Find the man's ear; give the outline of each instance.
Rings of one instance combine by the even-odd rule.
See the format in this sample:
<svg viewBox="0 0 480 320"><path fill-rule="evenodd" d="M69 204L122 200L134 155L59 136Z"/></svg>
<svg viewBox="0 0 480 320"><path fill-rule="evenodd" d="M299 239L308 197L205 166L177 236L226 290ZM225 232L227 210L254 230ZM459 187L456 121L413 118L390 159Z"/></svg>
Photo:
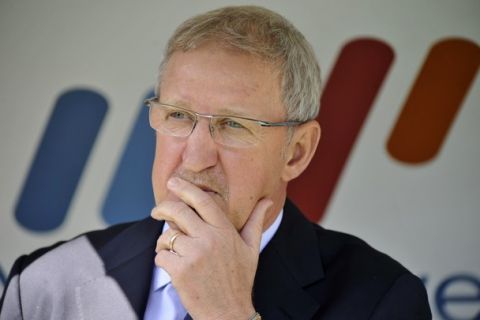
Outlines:
<svg viewBox="0 0 480 320"><path fill-rule="evenodd" d="M286 149L286 163L283 172L282 179L287 182L299 176L306 168L310 162L314 154L321 136L321 129L319 124L316 120L312 120L297 127Z"/></svg>

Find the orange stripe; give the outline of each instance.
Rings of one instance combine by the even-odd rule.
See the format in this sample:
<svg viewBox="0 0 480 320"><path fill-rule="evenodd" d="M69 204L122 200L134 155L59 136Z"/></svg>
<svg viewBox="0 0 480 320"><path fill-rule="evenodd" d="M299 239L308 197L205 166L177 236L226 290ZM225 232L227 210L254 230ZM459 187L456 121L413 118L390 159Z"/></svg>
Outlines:
<svg viewBox="0 0 480 320"><path fill-rule="evenodd" d="M480 49L478 45L470 41L461 39L448 39L439 42L432 47L399 116L387 143L387 150L392 157L402 162L410 164L419 164L433 159L438 153L459 110L478 69L480 62Z"/></svg>

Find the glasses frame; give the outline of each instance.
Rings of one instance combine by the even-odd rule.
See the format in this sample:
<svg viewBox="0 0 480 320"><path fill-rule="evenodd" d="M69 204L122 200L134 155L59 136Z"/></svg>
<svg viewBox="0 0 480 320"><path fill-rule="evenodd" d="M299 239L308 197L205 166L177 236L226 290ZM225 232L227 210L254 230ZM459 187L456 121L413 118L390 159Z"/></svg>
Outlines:
<svg viewBox="0 0 480 320"><path fill-rule="evenodd" d="M191 131L184 137L188 137L192 133L196 126L198 122L198 118L204 118L209 119L210 126L210 130L212 130L212 124L211 120L217 118L225 118L240 119L254 122L262 127L292 127L300 125L306 123L306 121L289 121L275 122L234 115L215 115L196 112L185 108L173 105L160 102L158 97L154 97L144 100L145 105L150 108L154 107L153 103L156 103L158 105L172 108L176 108L180 110L188 113L194 115L194 122Z"/></svg>

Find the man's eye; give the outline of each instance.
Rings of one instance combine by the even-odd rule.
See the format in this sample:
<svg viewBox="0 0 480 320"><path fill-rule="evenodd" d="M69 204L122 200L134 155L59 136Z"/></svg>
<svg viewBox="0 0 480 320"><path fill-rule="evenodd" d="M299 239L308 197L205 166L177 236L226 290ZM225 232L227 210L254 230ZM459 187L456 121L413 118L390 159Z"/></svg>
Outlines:
<svg viewBox="0 0 480 320"><path fill-rule="evenodd" d="M189 118L189 115L187 113L179 111L173 111L168 114L168 118L169 118L180 120L187 119Z"/></svg>
<svg viewBox="0 0 480 320"><path fill-rule="evenodd" d="M232 119L227 118L222 121L222 125L225 127L237 129L245 129L245 127L240 123L239 122Z"/></svg>

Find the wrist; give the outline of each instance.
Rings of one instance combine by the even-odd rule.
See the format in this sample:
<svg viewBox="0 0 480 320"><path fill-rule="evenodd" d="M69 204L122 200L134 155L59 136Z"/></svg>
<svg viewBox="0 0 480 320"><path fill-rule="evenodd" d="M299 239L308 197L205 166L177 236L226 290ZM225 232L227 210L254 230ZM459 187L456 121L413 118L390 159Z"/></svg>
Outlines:
<svg viewBox="0 0 480 320"><path fill-rule="evenodd" d="M235 308L231 308L226 312L220 314L207 316L205 318L202 316L197 319L206 319L211 320L213 319L218 320L262 320L259 314L253 307L247 308L237 308L240 306L236 305ZM194 318L192 319L196 319L198 318Z"/></svg>

